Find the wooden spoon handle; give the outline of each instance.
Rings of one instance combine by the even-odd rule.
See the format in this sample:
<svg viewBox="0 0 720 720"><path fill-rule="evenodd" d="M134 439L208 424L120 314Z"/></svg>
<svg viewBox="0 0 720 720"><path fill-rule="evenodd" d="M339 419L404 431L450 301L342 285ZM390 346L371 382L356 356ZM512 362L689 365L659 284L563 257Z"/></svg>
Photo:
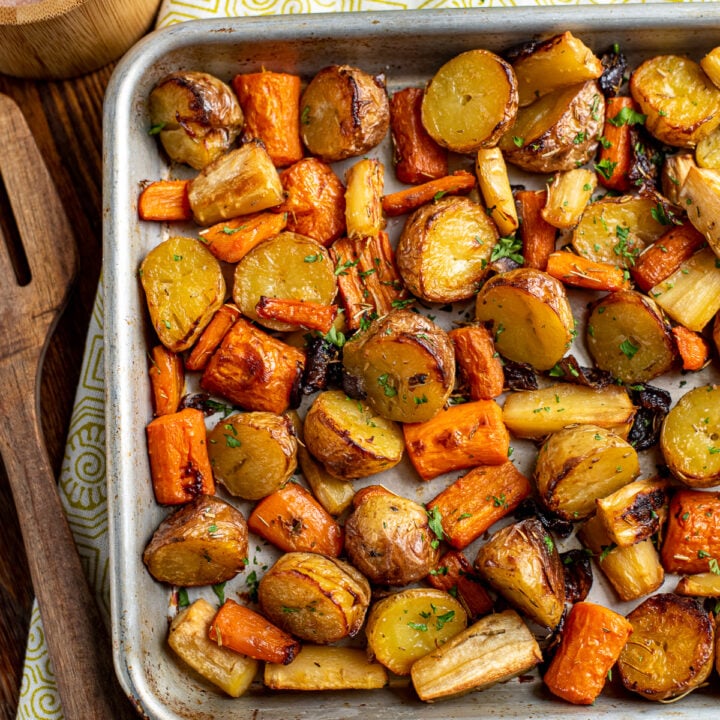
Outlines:
<svg viewBox="0 0 720 720"><path fill-rule="evenodd" d="M18 358L3 368L3 391L8 410L0 421L0 448L7 470L20 524L34 588L38 602L46 641L66 720L81 720L137 717L126 697L122 696L113 666L109 636L87 581L60 499L41 433L37 405L32 392L37 386L37 360L31 357L25 362Z"/></svg>

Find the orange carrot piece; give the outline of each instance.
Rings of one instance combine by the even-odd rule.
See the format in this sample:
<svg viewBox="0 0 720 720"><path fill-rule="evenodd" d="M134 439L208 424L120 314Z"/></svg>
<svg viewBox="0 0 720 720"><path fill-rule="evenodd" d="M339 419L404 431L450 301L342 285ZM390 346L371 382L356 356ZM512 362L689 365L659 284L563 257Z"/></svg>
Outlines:
<svg viewBox="0 0 720 720"><path fill-rule="evenodd" d="M189 180L159 180L151 183L144 188L138 199L138 211L140 220L172 222L188 221L192 219L192 215L188 195Z"/></svg>
<svg viewBox="0 0 720 720"><path fill-rule="evenodd" d="M188 370L195 371L204 370L210 358L223 339L225 335L240 315L239 309L235 305L225 304L219 308L196 342L186 360L184 365Z"/></svg>
<svg viewBox="0 0 720 720"><path fill-rule="evenodd" d="M382 207L385 214L391 217L411 212L419 207L447 194L456 195L468 194L475 187L476 179L473 174L461 169L450 175L386 195L382 199Z"/></svg>
<svg viewBox="0 0 720 720"><path fill-rule="evenodd" d="M416 87L409 87L394 93L389 102L391 134L394 146L393 156L396 176L401 183L415 184L444 177L448 174L448 152L432 139L423 126L421 116L421 108L424 90Z"/></svg>
<svg viewBox="0 0 720 720"><path fill-rule="evenodd" d="M639 108L631 97L621 96L607 98L605 110L605 120L603 132L603 141L600 146L598 160L596 167L600 168L597 172L598 180L604 187L622 192L626 192L631 189L629 175L633 161L631 124L623 120L621 113L625 110L632 110L639 113Z"/></svg>
<svg viewBox="0 0 720 720"><path fill-rule="evenodd" d="M461 375L469 390L471 400L490 400L502 394L504 386L504 375L502 363L495 349L492 335L488 329L481 325L472 325L453 329L448 333L454 347L456 360Z"/></svg>
<svg viewBox="0 0 720 720"><path fill-rule="evenodd" d="M475 467L450 485L427 504L429 511L437 511L440 515L444 534L449 544L458 549L462 549L486 532L493 524L513 511L533 491L528 478L519 471L514 464L507 460L501 465Z"/></svg>
<svg viewBox="0 0 720 720"><path fill-rule="evenodd" d="M299 76L269 71L260 72L238 75L233 78L232 85L237 95L244 114L245 122L243 132L246 137L260 138L276 167L285 167L303 158L303 149L300 136L300 108L301 80Z"/></svg>
<svg viewBox="0 0 720 720"><path fill-rule="evenodd" d="M671 499L661 552L661 561L665 570L671 573L692 574L707 572L713 568L717 569L720 561L720 493L695 490L677 490Z"/></svg>
<svg viewBox="0 0 720 720"><path fill-rule="evenodd" d="M213 618L208 633L209 638L220 646L225 647L253 659L278 664L288 664L294 659L301 648L299 641L270 622L261 615L231 599L227 599Z"/></svg>
<svg viewBox="0 0 720 720"><path fill-rule="evenodd" d="M598 604L583 601L573 605L564 626L559 647L548 668L543 679L549 690L555 695L573 704L588 705L593 703L604 687L608 674L633 631L632 624L620 614Z"/></svg>
<svg viewBox="0 0 720 720"><path fill-rule="evenodd" d="M452 406L443 410L426 422L403 424L403 430L408 456L422 480L428 480L447 472L482 465L500 465L507 461L509 449L509 434L503 422L501 407L493 400L482 400Z"/></svg>
<svg viewBox="0 0 720 720"><path fill-rule="evenodd" d="M629 282L625 277L622 269L608 263L594 261L567 251L558 251L550 254L547 259L546 272L566 285L594 290L610 292L629 288Z"/></svg>
<svg viewBox="0 0 720 720"><path fill-rule="evenodd" d="M199 233L201 240L205 243L212 254L220 260L230 263L236 263L262 241L279 233L287 226L287 215L268 211L254 214L236 217L212 226L203 230Z"/></svg>
<svg viewBox="0 0 720 720"><path fill-rule="evenodd" d="M687 371L697 371L702 369L708 362L710 355L710 348L708 344L701 335L683 326L675 326L672 331L682 362L683 369Z"/></svg>
<svg viewBox="0 0 720 720"><path fill-rule="evenodd" d="M248 518L248 528L285 552L297 551L318 553L331 557L338 557L343 547L343 535L341 527L305 488L293 482L288 482L281 488L262 499L255 507Z"/></svg>
<svg viewBox="0 0 720 720"><path fill-rule="evenodd" d="M547 190L538 191L522 190L515 193L515 198L518 205L518 211L523 248L524 266L545 271L548 257L555 249L557 233L557 228L547 222L542 215L542 209L546 206Z"/></svg>
<svg viewBox="0 0 720 720"><path fill-rule="evenodd" d="M330 330L337 314L338 305L328 305L307 301L307 302L290 298L280 298L261 296L255 308L259 317L266 319L274 319L308 329L317 330L325 334Z"/></svg>
<svg viewBox="0 0 720 720"><path fill-rule="evenodd" d="M151 349L151 366L149 370L149 375L151 383L152 397L155 416L165 415L177 412L184 390L185 379L182 358L162 345L157 345Z"/></svg>
<svg viewBox="0 0 720 720"><path fill-rule="evenodd" d="M670 228L641 254L630 269L631 276L641 290L647 292L674 272L699 249L703 246L706 238L687 220L684 224Z"/></svg>
<svg viewBox="0 0 720 720"><path fill-rule="evenodd" d="M492 598L482 584L480 577L474 572L471 564L462 552L455 550L450 550L443 555L426 579L431 586L443 590L457 597L472 619L488 613L492 610L493 604Z"/></svg>
<svg viewBox="0 0 720 720"><path fill-rule="evenodd" d="M280 179L286 194L286 200L274 210L288 214L288 230L313 238L327 248L345 232L346 224L345 210L346 206L344 185L331 166L313 157L308 157L297 162L280 174Z"/></svg>
<svg viewBox="0 0 720 720"><path fill-rule="evenodd" d="M187 408L172 414L161 415L149 423L146 430L152 482L155 497L158 503L164 505L173 505L186 503L201 495L211 495L215 493L215 484L207 450L206 431L203 413L199 410Z"/></svg>

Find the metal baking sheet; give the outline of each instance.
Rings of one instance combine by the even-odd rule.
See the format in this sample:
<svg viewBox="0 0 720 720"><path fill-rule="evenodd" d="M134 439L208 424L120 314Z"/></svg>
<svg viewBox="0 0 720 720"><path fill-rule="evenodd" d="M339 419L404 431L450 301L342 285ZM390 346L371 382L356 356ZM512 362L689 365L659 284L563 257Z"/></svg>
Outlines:
<svg viewBox="0 0 720 720"><path fill-rule="evenodd" d="M148 250L172 232L167 226L137 221L137 198L142 182L169 176L171 171L158 151L156 139L148 135L147 95L157 80L174 69L199 69L229 80L236 73L268 69L296 73L308 79L323 66L344 61L374 73L385 72L390 90L422 83L444 62L464 50L481 47L498 51L527 40L571 29L598 53L616 43L633 58L672 52L699 56L720 42L720 6L712 4L672 4L458 9L279 16L200 21L177 25L148 36L131 50L119 64L107 89L104 127L104 253L107 467L110 520L112 624L116 667L123 686L147 716L157 720L237 718L241 720L347 719L367 716L405 720L472 718L589 718L615 720L654 718L717 719L718 679L714 673L710 688L698 691L673 706L649 703L609 685L591 709L575 707L551 697L536 675L499 684L487 690L431 705L420 703L411 689L401 684L376 692L268 693L259 685L238 700L225 697L180 665L166 646L170 591L150 578L141 561L142 550L158 524L169 512L154 502L145 447L145 427L151 418L147 372L147 339L150 335L136 269ZM436 495L444 479L423 483L402 469L391 476L374 478L421 502ZM715 370L703 375L662 380L676 397L683 385L719 380ZM592 596L625 612L638 603L617 604L597 571ZM227 595L242 590L243 577L227 584ZM529 471L530 456L524 456L521 447L515 457ZM389 167L388 142L376 151ZM260 550L250 561L266 562Z"/></svg>

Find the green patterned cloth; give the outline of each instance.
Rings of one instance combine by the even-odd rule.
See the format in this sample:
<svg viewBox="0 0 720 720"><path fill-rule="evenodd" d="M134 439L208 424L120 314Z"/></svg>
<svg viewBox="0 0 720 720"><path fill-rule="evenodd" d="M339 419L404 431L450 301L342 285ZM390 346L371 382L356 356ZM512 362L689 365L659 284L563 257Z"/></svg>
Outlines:
<svg viewBox="0 0 720 720"><path fill-rule="evenodd" d="M103 341L103 291L100 285L89 329L80 381L78 387L60 479L61 496L89 578L96 591L101 608L109 618L109 550L108 546L105 465ZM163 0L156 25L162 27L189 20L202 18L340 11L374 11L387 10L485 7L641 4L653 2L690 2L694 0L255 0ZM63 717L49 660L38 610L36 604L33 609L17 720L59 720Z"/></svg>

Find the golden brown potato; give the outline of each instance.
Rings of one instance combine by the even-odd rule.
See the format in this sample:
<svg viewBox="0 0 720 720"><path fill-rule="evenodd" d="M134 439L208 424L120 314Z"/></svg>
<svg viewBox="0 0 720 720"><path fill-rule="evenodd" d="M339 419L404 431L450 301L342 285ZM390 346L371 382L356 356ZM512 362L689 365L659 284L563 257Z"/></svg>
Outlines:
<svg viewBox="0 0 720 720"><path fill-rule="evenodd" d="M280 488L290 477L296 468L298 443L289 417L269 412L248 412L229 416L220 420L208 434L208 452L215 479L225 487L230 494L249 500L259 500Z"/></svg>
<svg viewBox="0 0 720 720"><path fill-rule="evenodd" d="M542 271L529 268L520 268L497 274L485 283L478 293L476 301L476 320L491 325L497 351L512 361L528 363L540 371L550 369L561 359L570 346L573 336L575 323L565 289L561 282Z"/></svg>
<svg viewBox="0 0 720 720"><path fill-rule="evenodd" d="M590 80L581 84L555 90L518 111L516 122L503 136L499 143L507 161L527 171L545 173L569 170L589 162L597 148L597 138L601 133L604 120L604 98L596 81Z"/></svg>
<svg viewBox="0 0 720 720"><path fill-rule="evenodd" d="M497 55L488 50L478 49L465 52L455 57L443 65L430 80L426 88L421 107L422 122L429 135L439 144L454 152L471 153L483 147L493 147L506 130L514 121L518 106L517 81L511 66Z"/></svg>
<svg viewBox="0 0 720 720"><path fill-rule="evenodd" d="M527 52L522 52L518 58L513 61L513 68L517 77L519 101L520 107L527 106L539 98L557 89L599 78L603 72L603 64L582 41L567 31L530 47Z"/></svg>
<svg viewBox="0 0 720 720"><path fill-rule="evenodd" d="M565 602L565 584L562 563L556 546L551 536L536 518L530 518L507 526L495 532L479 550L474 564L477 571L509 602L535 622L547 628L555 628L562 618Z"/></svg>
<svg viewBox="0 0 720 720"><path fill-rule="evenodd" d="M245 255L236 266L234 275L233 298L243 315L272 330L287 331L296 330L297 326L277 320L260 317L256 309L261 296L292 299L327 305L332 303L337 290L336 279L328 252L320 243L310 238L290 232L282 232L262 242Z"/></svg>
<svg viewBox="0 0 720 720"><path fill-rule="evenodd" d="M665 418L661 432L660 445L665 461L674 476L690 487L705 488L720 484L720 385L707 385L692 389L683 395Z"/></svg>
<svg viewBox="0 0 720 720"><path fill-rule="evenodd" d="M679 194L681 205L686 208L689 219L695 228L705 236L714 253L720 257L720 222L717 215L720 210L720 171L692 166L689 167Z"/></svg>
<svg viewBox="0 0 720 720"><path fill-rule="evenodd" d="M538 453L535 471L535 478L540 497L545 505L554 513L568 521L585 519L595 511L595 501L619 489L639 475L639 462L637 452L629 443L609 430L589 424L569 426L551 435Z"/></svg>
<svg viewBox="0 0 720 720"><path fill-rule="evenodd" d="M374 492L365 494L347 519L345 525L345 548L349 559L373 584L382 585L402 586L418 580L427 575L437 564L439 554L437 537L430 527L428 514L422 505L381 488L373 488Z"/></svg>
<svg viewBox="0 0 720 720"><path fill-rule="evenodd" d="M158 245L150 251L141 264L139 274L146 298L152 324L162 344L173 352L181 352L191 347L225 300L226 285L220 264L202 243L192 238L180 237L171 237Z"/></svg>
<svg viewBox="0 0 720 720"><path fill-rule="evenodd" d="M149 111L153 130L157 129L161 143L171 160L189 165L199 170L228 150L242 130L244 117L236 96L230 87L218 78L206 73L190 71L178 71L170 74L161 79L151 92L149 98Z"/></svg>
<svg viewBox="0 0 720 720"><path fill-rule="evenodd" d="M218 497L203 495L182 507L160 523L143 553L143 561L154 578L159 581L178 586L197 586L218 584L232 578L245 568L248 549L248 532L246 520L240 511Z"/></svg>
<svg viewBox="0 0 720 720"><path fill-rule="evenodd" d="M254 140L226 153L204 167L188 186L188 197L194 221L200 225L212 225L224 220L261 211L281 204L284 199L283 187L277 170L261 142Z"/></svg>
<svg viewBox="0 0 720 720"><path fill-rule="evenodd" d="M422 206L408 217L398 242L396 257L399 272L405 284L412 294L429 302L448 303L466 299L474 295L481 281L487 273L492 250L499 236L495 225L482 206L467 198L454 196L443 198L434 203Z"/></svg>
<svg viewBox="0 0 720 720"><path fill-rule="evenodd" d="M720 127L699 140L695 148L694 158L698 166L709 169L720 170Z"/></svg>
<svg viewBox="0 0 720 720"><path fill-rule="evenodd" d="M413 588L391 594L373 604L368 614L365 633L367 638L368 654L397 675L409 675L411 667L416 660L439 647L467 626L467 615L461 603L445 591L432 588Z"/></svg>
<svg viewBox="0 0 720 720"><path fill-rule="evenodd" d="M258 599L263 613L275 624L284 630L302 639L319 644L331 643L356 634L362 627L371 597L369 584L360 572L348 563L338 559L312 553L300 552L290 552L283 554L263 576L258 587Z"/></svg>
<svg viewBox="0 0 720 720"><path fill-rule="evenodd" d="M320 70L312 79L301 96L301 134L303 142L311 154L326 162L333 162L364 154L382 141L389 128L389 106L384 77L372 76L358 68L347 65L333 65Z"/></svg>
<svg viewBox="0 0 720 720"><path fill-rule="evenodd" d="M630 613L627 617L633 627L633 632L619 658L617 666L622 683L627 689L637 693L648 699L660 701L686 694L704 683L712 670L714 662L714 624L712 618L698 600L669 593L664 593L650 597Z"/></svg>
<svg viewBox="0 0 720 720"><path fill-rule="evenodd" d="M344 368L370 406L382 417L401 422L422 422L430 419L444 406L454 386L455 374L455 362L453 346L446 332L430 320L419 314L406 310L397 310L372 323L368 330L355 334L344 346L343 362Z"/></svg>
<svg viewBox="0 0 720 720"><path fill-rule="evenodd" d="M690 148L720 125L720 92L705 74L698 63L685 56L673 55L657 55L645 61L634 70L630 78L630 92L646 117L645 126L660 141L669 145Z"/></svg>
<svg viewBox="0 0 720 720"><path fill-rule="evenodd" d="M378 415L363 401L350 399L342 390L328 390L317 395L305 418L304 427L304 441L309 452L321 463L330 474L342 479L365 477L393 467L400 462L404 449L404 443L401 429L395 422Z"/></svg>
<svg viewBox="0 0 720 720"><path fill-rule="evenodd" d="M669 324L654 301L649 297L636 291L624 290L612 293L599 299L592 305L586 330L587 347L598 368L610 372L612 376L628 384L646 382L670 370L676 358L676 350Z"/></svg>

